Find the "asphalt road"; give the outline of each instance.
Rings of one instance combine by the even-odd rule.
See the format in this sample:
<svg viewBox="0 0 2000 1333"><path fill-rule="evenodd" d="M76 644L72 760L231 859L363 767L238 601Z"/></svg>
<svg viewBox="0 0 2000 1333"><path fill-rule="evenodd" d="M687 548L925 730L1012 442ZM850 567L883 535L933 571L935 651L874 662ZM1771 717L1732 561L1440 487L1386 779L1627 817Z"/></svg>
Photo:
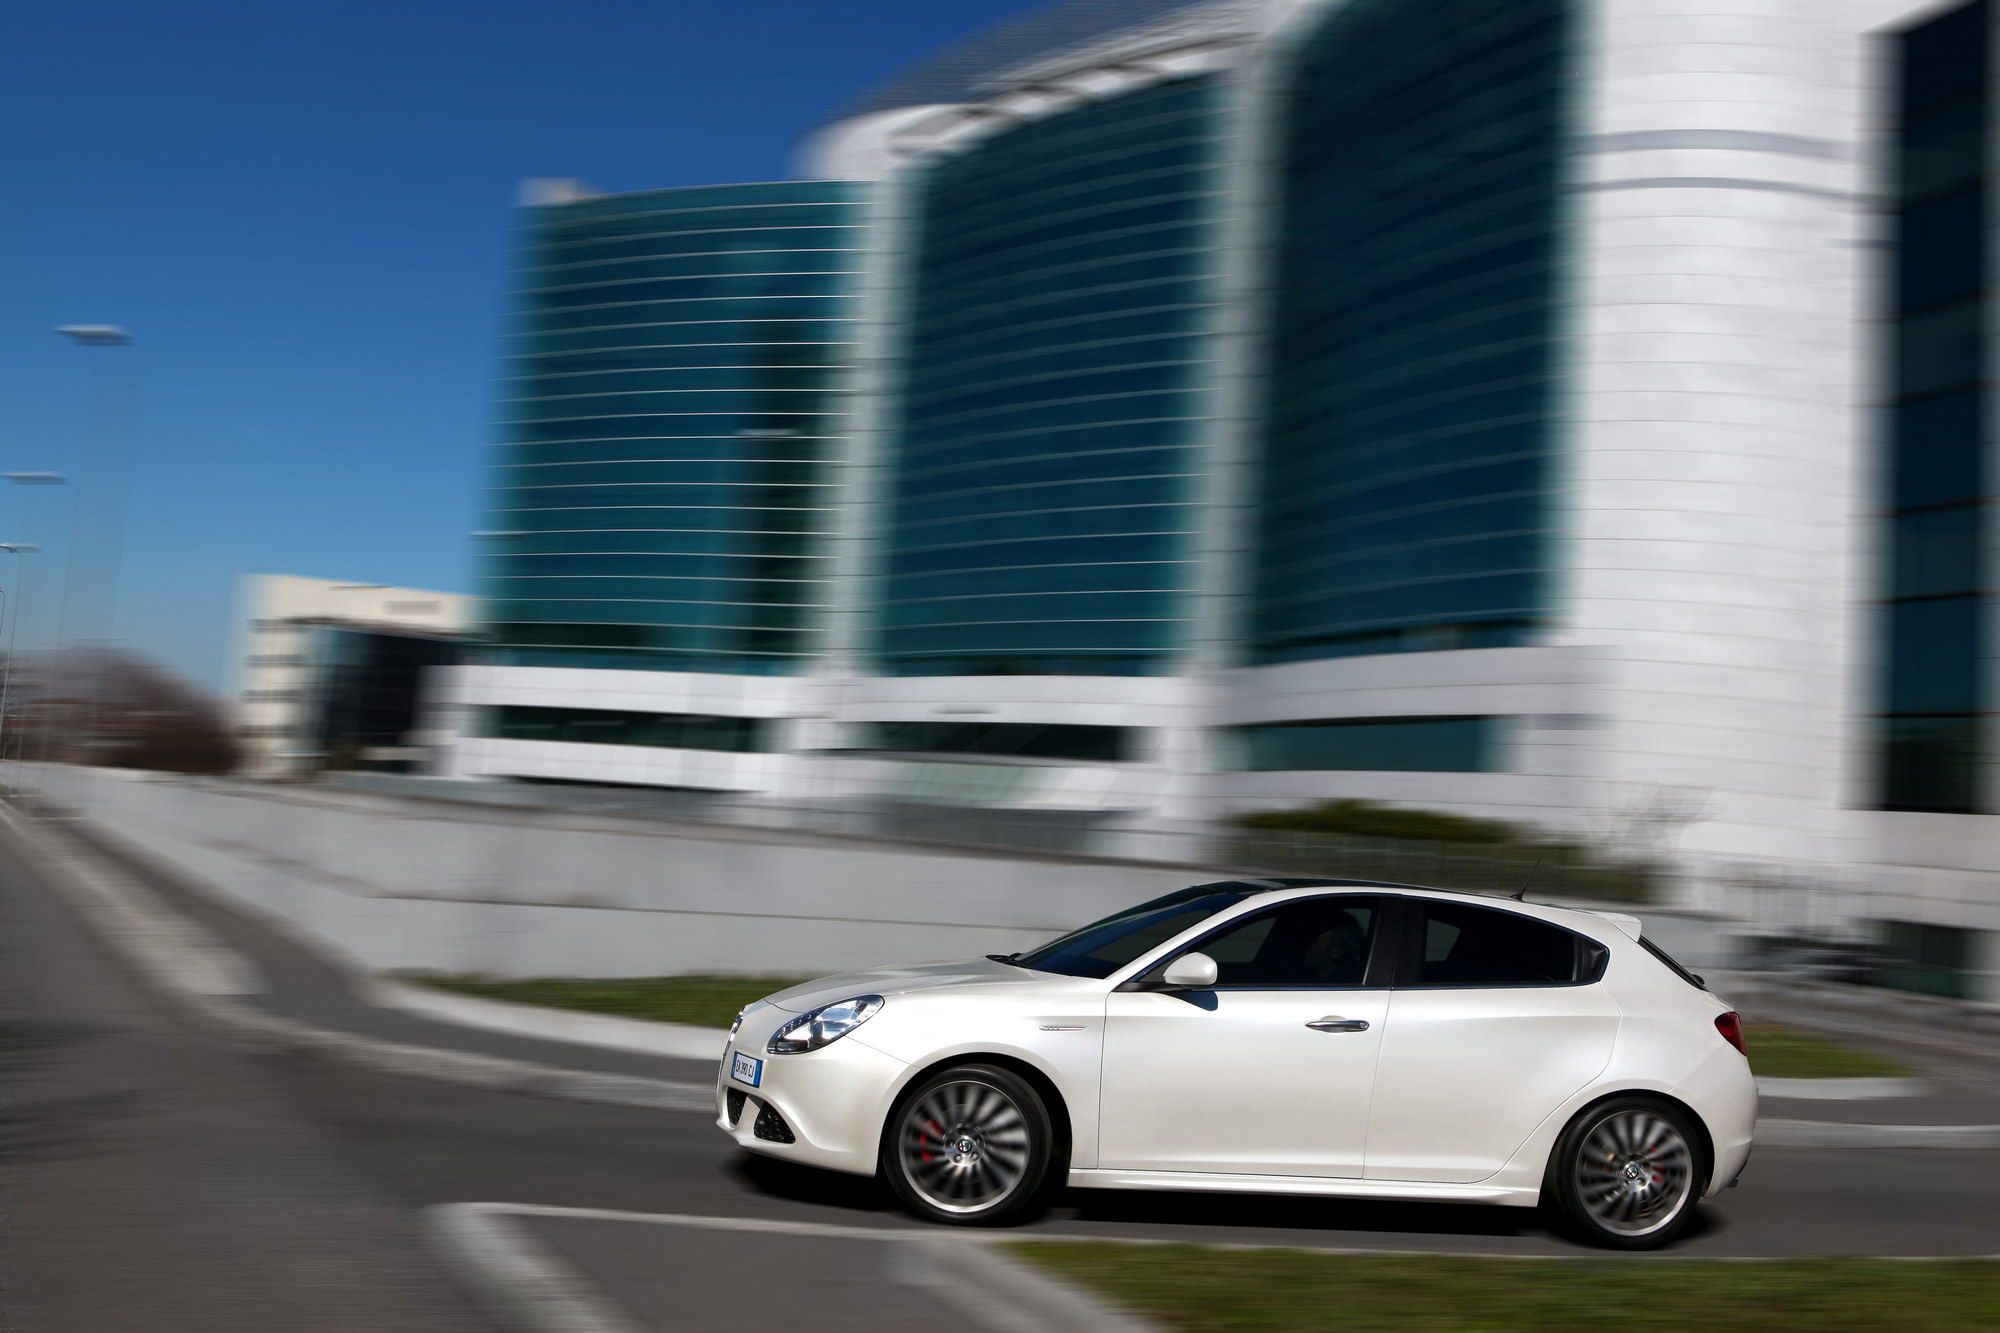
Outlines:
<svg viewBox="0 0 2000 1333"><path fill-rule="evenodd" d="M9 1331L96 1329L482 1329L488 1325L424 1247L421 1210L437 1203L485 1201L893 1227L908 1226L871 1182L798 1170L738 1153L702 1114L634 1110L500 1093L246 1052L192 1024L118 965L32 870L0 841L0 1303ZM2000 1220L1986 1184L2000 1168L2000 1152L1762 1150L1754 1155L1741 1187L1706 1205L1704 1225L1673 1252L1681 1255L2000 1254ZM1587 1257L1525 1210L1084 1191L1062 1196L1029 1233ZM753 1273L772 1243L747 1234L730 1241Z"/></svg>

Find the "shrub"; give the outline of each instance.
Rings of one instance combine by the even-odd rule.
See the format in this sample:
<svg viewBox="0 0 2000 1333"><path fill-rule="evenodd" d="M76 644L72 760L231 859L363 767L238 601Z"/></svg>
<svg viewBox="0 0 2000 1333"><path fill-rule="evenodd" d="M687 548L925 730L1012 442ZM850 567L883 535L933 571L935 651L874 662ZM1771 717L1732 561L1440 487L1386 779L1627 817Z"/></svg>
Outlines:
<svg viewBox="0 0 2000 1333"><path fill-rule="evenodd" d="M1238 816L1234 822L1241 828L1332 834L1360 837L1497 845L1533 841L1533 831L1510 823L1428 810L1393 807L1366 800L1339 799L1291 809L1256 812Z"/></svg>

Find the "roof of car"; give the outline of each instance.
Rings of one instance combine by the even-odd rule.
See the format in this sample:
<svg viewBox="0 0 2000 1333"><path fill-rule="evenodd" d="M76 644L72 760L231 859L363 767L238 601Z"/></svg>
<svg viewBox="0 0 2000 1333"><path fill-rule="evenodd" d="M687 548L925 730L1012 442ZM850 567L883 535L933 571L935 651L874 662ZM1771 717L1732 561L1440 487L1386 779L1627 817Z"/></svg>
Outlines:
<svg viewBox="0 0 2000 1333"><path fill-rule="evenodd" d="M1473 899L1492 905L1507 904L1516 909L1526 909L1529 914L1568 925L1587 923L1600 929L1606 924L1635 939L1641 935L1641 923L1637 918L1623 913L1559 906L1500 894L1396 882L1320 877L1297 877L1275 876L1222 881L1200 886L1217 890L1238 889L1250 894L1259 894L1330 888L1366 888L1448 899Z"/></svg>

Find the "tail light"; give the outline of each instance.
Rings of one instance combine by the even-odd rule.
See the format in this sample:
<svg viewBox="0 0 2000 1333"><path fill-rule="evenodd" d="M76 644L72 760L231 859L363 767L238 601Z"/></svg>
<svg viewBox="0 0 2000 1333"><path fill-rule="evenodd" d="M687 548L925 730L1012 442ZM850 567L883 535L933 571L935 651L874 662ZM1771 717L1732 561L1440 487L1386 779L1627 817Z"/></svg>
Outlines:
<svg viewBox="0 0 2000 1333"><path fill-rule="evenodd" d="M1717 1031L1732 1046L1747 1057L1747 1049L1740 1015L1733 1011L1718 1015L1714 1020Z"/></svg>

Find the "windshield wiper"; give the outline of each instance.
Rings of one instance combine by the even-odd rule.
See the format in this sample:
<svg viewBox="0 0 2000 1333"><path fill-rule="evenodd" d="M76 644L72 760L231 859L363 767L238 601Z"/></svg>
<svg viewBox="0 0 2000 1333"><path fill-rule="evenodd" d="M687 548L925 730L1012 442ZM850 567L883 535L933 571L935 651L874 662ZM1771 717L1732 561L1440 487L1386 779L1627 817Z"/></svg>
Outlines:
<svg viewBox="0 0 2000 1333"><path fill-rule="evenodd" d="M1020 954L1016 953L1003 955L995 953L984 956L989 960L1024 968L1024 970L1032 970L1025 964L1018 961Z"/></svg>

